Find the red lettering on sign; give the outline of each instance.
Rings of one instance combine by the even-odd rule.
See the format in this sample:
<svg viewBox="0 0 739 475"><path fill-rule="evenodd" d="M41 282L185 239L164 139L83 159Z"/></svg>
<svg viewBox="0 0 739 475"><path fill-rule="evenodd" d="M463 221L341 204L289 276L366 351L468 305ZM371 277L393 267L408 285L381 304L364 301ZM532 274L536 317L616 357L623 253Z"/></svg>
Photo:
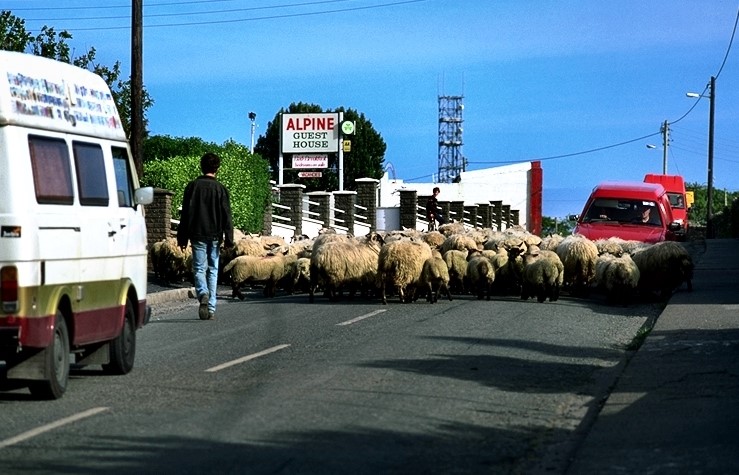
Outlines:
<svg viewBox="0 0 739 475"><path fill-rule="evenodd" d="M335 126L335 117L324 117L318 118L304 117L301 121L294 118L289 118L286 126L286 130L308 131L309 130L333 130Z"/></svg>

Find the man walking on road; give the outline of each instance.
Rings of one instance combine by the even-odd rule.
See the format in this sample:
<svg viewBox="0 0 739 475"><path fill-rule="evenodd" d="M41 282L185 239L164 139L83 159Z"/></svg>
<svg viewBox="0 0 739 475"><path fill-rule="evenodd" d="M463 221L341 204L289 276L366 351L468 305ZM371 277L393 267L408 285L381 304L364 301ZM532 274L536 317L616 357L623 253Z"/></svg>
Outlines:
<svg viewBox="0 0 739 475"><path fill-rule="evenodd" d="M192 248L192 268L199 307L198 315L201 320L211 320L215 319L217 282L219 266L220 245L222 241L227 249L233 246L233 228L229 192L215 177L220 165L220 157L213 153L205 153L201 159L200 164L202 175L188 184L184 191L180 223L177 232L178 245L184 249L190 241Z"/></svg>

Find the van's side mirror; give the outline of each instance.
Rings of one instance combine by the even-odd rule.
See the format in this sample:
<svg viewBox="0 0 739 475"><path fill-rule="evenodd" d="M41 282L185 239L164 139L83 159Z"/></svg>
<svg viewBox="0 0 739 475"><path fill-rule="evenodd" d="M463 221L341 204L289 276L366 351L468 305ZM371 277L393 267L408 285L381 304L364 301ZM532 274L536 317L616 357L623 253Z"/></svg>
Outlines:
<svg viewBox="0 0 739 475"><path fill-rule="evenodd" d="M578 221L579 219L579 215L577 214L571 214L573 215L569 215L568 218L569 221Z"/></svg>
<svg viewBox="0 0 739 475"><path fill-rule="evenodd" d="M153 187L143 187L135 190L134 195L134 201L136 205L142 204L143 205L147 205L152 203L154 199L154 191Z"/></svg>

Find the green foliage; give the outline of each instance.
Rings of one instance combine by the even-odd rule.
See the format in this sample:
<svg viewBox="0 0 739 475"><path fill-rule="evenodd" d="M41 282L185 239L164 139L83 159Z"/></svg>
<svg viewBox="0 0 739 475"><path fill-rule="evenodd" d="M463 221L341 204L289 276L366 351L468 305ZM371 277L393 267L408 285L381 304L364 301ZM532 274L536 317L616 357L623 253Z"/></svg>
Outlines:
<svg viewBox="0 0 739 475"><path fill-rule="evenodd" d="M246 232L261 232L263 225L263 219L265 208L271 196L271 186L266 162L257 156L251 155L245 146L230 141L217 148L208 150L219 154L221 158L221 167L217 176L218 180L228 188L230 193L234 227ZM172 216L178 219L185 186L200 175L200 155L189 154L178 156L152 159L144 163L143 186L152 186L169 190L173 193L172 202Z"/></svg>
<svg viewBox="0 0 739 475"><path fill-rule="evenodd" d="M154 135L156 136L147 137L143 144L143 162L154 160L165 160L172 157L183 156L195 156L200 157L207 152L211 152L220 153L222 147L212 142L206 142L198 137L172 137L168 135Z"/></svg>
<svg viewBox="0 0 739 475"><path fill-rule="evenodd" d="M330 110L323 110L320 105L301 103L291 103L287 110L282 109L276 114L274 119L268 123L265 135L259 137L255 145L255 152L269 161L273 181L278 182L280 141L280 118L282 113L307 113L344 112L344 120L351 120L356 122L355 134L346 138L351 140L351 152L344 153L344 190L356 190L355 180L359 178L381 178L383 174L383 166L386 145L380 134L375 130L371 123L364 115L352 109L339 108L334 111ZM306 191L331 191L338 190L339 181L338 176L338 153L329 154L329 168L323 171L322 178L308 179L297 178L298 170L284 170L283 183L299 183L306 186ZM290 155L283 157L289 169Z"/></svg>
<svg viewBox="0 0 739 475"><path fill-rule="evenodd" d="M544 216L542 218L542 228L541 235L546 236L552 234L558 234L562 236L569 236L574 228L574 222L564 218L560 218Z"/></svg>
<svg viewBox="0 0 739 475"><path fill-rule="evenodd" d="M95 62L96 50L92 47L79 57L72 58L70 46L68 42L73 39L72 34L65 30L58 32L52 27L43 26L40 33L34 37L25 27L25 21L8 11L1 11L0 16L0 49L4 50L29 53L67 63L92 71L102 77L109 86L118 110L126 134L130 137L131 99L131 85L130 80L125 81L121 80L120 61L116 62L111 68ZM153 100L145 89L142 92L143 125L145 137L148 123L146 112L153 104Z"/></svg>

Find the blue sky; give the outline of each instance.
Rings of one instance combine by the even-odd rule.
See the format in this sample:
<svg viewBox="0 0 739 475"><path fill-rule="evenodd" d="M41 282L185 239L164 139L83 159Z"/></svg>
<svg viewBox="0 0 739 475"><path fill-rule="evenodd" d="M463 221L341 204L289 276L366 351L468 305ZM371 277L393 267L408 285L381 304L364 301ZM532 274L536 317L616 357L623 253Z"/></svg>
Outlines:
<svg viewBox="0 0 739 475"><path fill-rule="evenodd" d="M464 154L470 170L542 158L544 172L544 215L560 217L580 211L592 187L602 180L642 180L645 173L661 173L663 165L660 126L666 120L672 123L667 172L684 176L688 182L706 183L709 101L687 98L686 92L703 92L711 76L717 76L715 102L714 187L739 192L739 44L729 45L739 9L739 1L718 0L578 0L327 0L144 0L144 82L155 103L148 113L150 133L185 137L196 136L219 143L229 139L250 144L249 111L257 113L257 137L280 109L296 101L317 104L325 108L348 107L363 113L387 142L386 163L391 163L399 179L429 183L438 167L438 95L464 95ZM26 20L26 27L36 34L44 24L73 34L72 46L81 50L94 46L103 65L121 60L125 74L130 74L130 0L3 0L1 7Z"/></svg>

